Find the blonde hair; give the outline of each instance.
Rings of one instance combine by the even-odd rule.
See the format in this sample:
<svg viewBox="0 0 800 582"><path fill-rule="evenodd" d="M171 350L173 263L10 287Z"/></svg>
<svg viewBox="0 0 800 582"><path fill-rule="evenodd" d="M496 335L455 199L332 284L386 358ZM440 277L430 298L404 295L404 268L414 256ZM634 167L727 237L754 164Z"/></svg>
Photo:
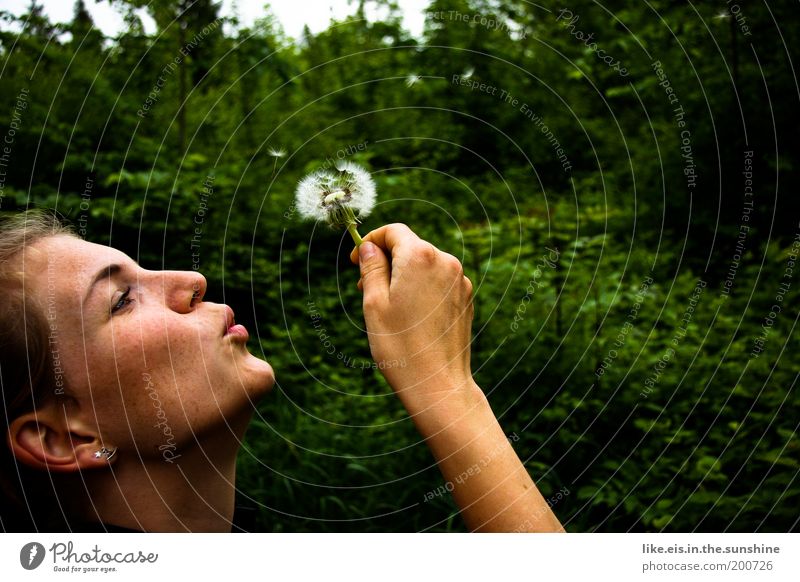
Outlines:
<svg viewBox="0 0 800 582"><path fill-rule="evenodd" d="M39 210L32 210L0 218L0 386L1 416L4 438L0 448L0 529L7 531L33 528L40 529L43 522L38 515L47 506L46 499L53 499L52 491L43 495L32 495L37 489L34 483L43 481L41 474L37 475L16 461L8 446L9 424L21 414L35 409L38 399L56 393L52 359L48 346L48 326L42 307L25 293L21 261L22 252L28 247L45 238L58 235L74 235L73 231L62 223L54 214Z"/></svg>

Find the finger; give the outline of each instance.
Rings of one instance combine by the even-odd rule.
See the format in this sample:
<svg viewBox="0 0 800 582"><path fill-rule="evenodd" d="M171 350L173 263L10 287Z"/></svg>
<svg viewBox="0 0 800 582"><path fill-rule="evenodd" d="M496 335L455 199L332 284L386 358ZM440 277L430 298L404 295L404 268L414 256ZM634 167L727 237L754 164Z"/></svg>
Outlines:
<svg viewBox="0 0 800 582"><path fill-rule="evenodd" d="M392 223L394 224L385 225L368 233L362 240L372 242L389 254L395 256L394 249L403 243L406 243L419 240L419 238L407 225L400 223ZM354 264L358 264L358 246L351 251L350 257Z"/></svg>
<svg viewBox="0 0 800 582"><path fill-rule="evenodd" d="M372 242L364 241L359 247L359 262L361 274L361 284L364 295L363 299L365 307L369 304L379 304L388 296L390 280L390 267L388 259L382 250Z"/></svg>

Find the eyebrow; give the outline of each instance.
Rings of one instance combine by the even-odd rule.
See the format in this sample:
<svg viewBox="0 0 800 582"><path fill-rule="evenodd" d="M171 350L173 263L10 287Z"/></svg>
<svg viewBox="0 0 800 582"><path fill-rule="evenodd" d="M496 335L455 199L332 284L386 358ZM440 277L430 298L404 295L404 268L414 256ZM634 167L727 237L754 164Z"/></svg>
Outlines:
<svg viewBox="0 0 800 582"><path fill-rule="evenodd" d="M85 307L91 297L96 286L101 281L113 278L121 272L123 268L123 265L114 263L102 268L97 272L93 278L83 302Z"/></svg>

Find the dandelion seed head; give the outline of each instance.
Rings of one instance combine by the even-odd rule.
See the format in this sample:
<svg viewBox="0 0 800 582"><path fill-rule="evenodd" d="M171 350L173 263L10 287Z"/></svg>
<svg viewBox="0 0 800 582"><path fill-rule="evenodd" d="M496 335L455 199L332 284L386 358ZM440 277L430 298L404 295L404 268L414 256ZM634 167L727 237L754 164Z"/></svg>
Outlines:
<svg viewBox="0 0 800 582"><path fill-rule="evenodd" d="M308 175L299 182L296 193L296 208L304 218L327 222L333 226L346 227L347 223L369 214L374 206L376 198L376 188L371 176L365 169L353 163L341 160L336 162L336 171L321 170Z"/></svg>
<svg viewBox="0 0 800 582"><path fill-rule="evenodd" d="M331 205L331 204L345 200L347 196L346 192L342 190L338 190L325 196L323 200L323 206Z"/></svg>

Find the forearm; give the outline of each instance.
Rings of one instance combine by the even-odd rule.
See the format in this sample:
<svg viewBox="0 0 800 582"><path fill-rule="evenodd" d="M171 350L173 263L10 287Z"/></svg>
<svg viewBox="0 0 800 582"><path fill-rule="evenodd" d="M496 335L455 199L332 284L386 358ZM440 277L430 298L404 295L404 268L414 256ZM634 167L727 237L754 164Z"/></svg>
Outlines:
<svg viewBox="0 0 800 582"><path fill-rule="evenodd" d="M478 531L564 531L539 492L503 433L482 392L470 375L471 325L474 311L473 286L457 258L420 239L406 225L392 224L370 232L359 247L351 252L351 260L360 264L364 313L371 353L376 362L399 359L409 364L402 367L381 367L382 373L399 397L431 449L470 529Z"/></svg>
<svg viewBox="0 0 800 582"><path fill-rule="evenodd" d="M447 483L466 523L470 530L488 532L552 532L565 531L537 488L506 437L480 388L473 382L468 390L456 390L450 395L446 392L435 392L432 399L424 405L412 407L409 411L417 427L429 446Z"/></svg>

